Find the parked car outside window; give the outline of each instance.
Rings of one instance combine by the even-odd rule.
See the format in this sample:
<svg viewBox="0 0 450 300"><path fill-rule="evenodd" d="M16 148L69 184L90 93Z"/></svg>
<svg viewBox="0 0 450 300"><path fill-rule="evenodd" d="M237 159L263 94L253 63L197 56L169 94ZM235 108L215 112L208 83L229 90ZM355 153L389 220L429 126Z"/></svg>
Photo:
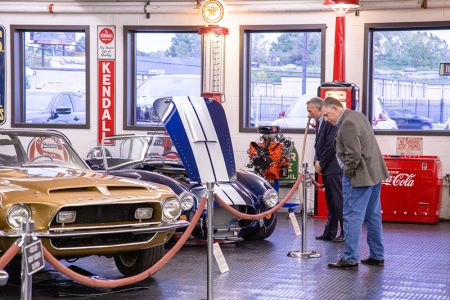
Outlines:
<svg viewBox="0 0 450 300"><path fill-rule="evenodd" d="M399 129L417 129L428 130L432 129L433 124L431 119L421 116L416 114L410 110L402 108L388 108L387 111L392 119L395 120Z"/></svg>
<svg viewBox="0 0 450 300"><path fill-rule="evenodd" d="M384 130L389 130L398 129L396 122L391 118L384 108L384 106L380 98L376 96L376 100L373 103L373 107L374 109L372 119L372 125L373 129Z"/></svg>
<svg viewBox="0 0 450 300"><path fill-rule="evenodd" d="M65 91L32 89L34 90L26 90L25 115L26 123L49 124L49 123L68 124L86 124L86 101L84 96L80 93Z"/></svg>
<svg viewBox="0 0 450 300"><path fill-rule="evenodd" d="M308 114L306 106L306 102L316 96L309 94L304 94L295 101L293 103L286 111L280 113L280 117L272 122L272 124L280 127L281 128L305 128L307 123L308 118Z"/></svg>

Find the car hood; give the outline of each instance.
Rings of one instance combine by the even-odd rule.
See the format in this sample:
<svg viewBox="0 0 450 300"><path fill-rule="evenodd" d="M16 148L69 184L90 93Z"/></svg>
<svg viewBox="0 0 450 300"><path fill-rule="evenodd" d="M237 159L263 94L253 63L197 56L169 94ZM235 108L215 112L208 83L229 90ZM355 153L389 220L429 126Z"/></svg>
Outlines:
<svg viewBox="0 0 450 300"><path fill-rule="evenodd" d="M172 97L157 99L154 103L154 108L159 117L162 121L174 144L186 170L189 177L192 182L228 182L236 180L236 169L232 144L226 116L223 108L221 104L214 100L200 97L184 97Z"/></svg>
<svg viewBox="0 0 450 300"><path fill-rule="evenodd" d="M151 200L173 195L172 191L169 187L162 185L144 183L135 180L116 177L109 175L83 170L60 168L23 168L17 169L0 169L0 205L3 206L7 205L11 202L17 203L18 201L22 203L44 202L47 204L53 203L58 205L79 203L93 202L101 200L120 201L131 197L135 199L139 199L143 198Z"/></svg>

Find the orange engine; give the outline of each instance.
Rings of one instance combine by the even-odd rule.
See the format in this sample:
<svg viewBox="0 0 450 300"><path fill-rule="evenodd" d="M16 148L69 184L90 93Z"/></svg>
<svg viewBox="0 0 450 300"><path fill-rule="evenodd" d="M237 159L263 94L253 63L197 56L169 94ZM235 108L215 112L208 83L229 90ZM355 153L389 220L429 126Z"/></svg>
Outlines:
<svg viewBox="0 0 450 300"><path fill-rule="evenodd" d="M290 157L293 147L293 143L289 138L285 138L279 131L279 127L275 126L260 126L257 131L264 134L256 141L250 143L248 151L249 161L247 167L252 168L263 177L267 179L277 179L288 176L288 170Z"/></svg>

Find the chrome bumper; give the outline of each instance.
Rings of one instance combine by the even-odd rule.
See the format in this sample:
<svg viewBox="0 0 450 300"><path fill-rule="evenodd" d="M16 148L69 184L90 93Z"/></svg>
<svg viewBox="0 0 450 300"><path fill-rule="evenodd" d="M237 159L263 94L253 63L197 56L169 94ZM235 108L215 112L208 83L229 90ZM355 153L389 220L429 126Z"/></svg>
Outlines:
<svg viewBox="0 0 450 300"><path fill-rule="evenodd" d="M151 227L131 226L127 227L115 228L110 229L106 228L98 230L92 229L94 230L70 230L70 228L63 228L55 230L47 231L41 232L43 231L34 232L33 235L37 237L44 238L71 237L76 237L98 235L110 234L119 233L155 233L164 232L180 228L187 227L190 223L184 220L180 220L173 223L167 224L152 225ZM22 236L22 232L18 231L8 232L0 231L0 238L4 237L9 238L17 238Z"/></svg>

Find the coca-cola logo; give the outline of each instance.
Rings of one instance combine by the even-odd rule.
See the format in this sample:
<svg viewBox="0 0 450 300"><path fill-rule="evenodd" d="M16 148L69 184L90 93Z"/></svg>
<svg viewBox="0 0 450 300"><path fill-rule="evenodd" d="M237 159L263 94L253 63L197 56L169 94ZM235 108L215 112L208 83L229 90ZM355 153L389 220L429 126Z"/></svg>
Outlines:
<svg viewBox="0 0 450 300"><path fill-rule="evenodd" d="M413 187L415 183L414 177L418 174L399 173L401 172L397 171L393 171L389 170L389 173L390 177L386 179L382 182L382 184L391 186L408 187Z"/></svg>

